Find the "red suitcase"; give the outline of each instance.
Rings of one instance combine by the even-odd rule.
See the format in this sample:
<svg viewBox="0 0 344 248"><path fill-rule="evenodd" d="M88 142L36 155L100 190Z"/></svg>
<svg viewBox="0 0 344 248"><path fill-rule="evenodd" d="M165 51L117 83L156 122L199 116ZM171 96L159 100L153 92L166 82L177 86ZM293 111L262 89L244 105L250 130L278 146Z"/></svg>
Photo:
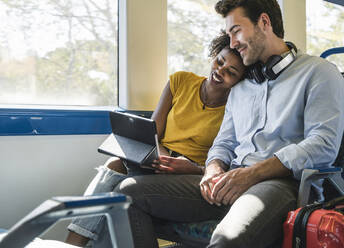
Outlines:
<svg viewBox="0 0 344 248"><path fill-rule="evenodd" d="M344 204L344 197L339 197L327 203L309 205L303 208L300 208L294 211L289 212L288 217L284 224L284 235L283 248L344 248L344 217L343 213L344 207L339 205Z"/></svg>

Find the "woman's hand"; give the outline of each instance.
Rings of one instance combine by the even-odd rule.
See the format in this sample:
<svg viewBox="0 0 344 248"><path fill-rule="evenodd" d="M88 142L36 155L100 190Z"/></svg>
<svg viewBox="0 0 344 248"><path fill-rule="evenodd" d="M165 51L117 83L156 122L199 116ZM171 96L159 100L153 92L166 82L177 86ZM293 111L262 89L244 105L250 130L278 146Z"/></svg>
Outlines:
<svg viewBox="0 0 344 248"><path fill-rule="evenodd" d="M155 173L179 174L203 174L203 168L199 166L195 163L186 158L181 156L179 157L172 157L163 155L162 154L157 162L151 165L155 168Z"/></svg>
<svg viewBox="0 0 344 248"><path fill-rule="evenodd" d="M167 156L169 156L170 155L168 151L164 146L159 143L159 147L160 155Z"/></svg>
<svg viewBox="0 0 344 248"><path fill-rule="evenodd" d="M213 187L217 182L223 176L225 171L223 167L224 167L222 161L218 160L212 160L209 165L206 167L204 175L200 183L200 190L203 197L209 204L215 204L219 205L212 196Z"/></svg>

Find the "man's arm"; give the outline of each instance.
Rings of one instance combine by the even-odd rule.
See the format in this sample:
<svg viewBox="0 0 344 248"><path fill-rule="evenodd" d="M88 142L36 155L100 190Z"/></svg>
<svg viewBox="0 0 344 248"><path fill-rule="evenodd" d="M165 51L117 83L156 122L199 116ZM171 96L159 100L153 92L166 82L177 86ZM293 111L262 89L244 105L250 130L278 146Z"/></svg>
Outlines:
<svg viewBox="0 0 344 248"><path fill-rule="evenodd" d="M217 204L217 205L224 204L224 205L231 204L252 186L262 181L269 179L283 177L287 176L292 175L292 171L288 169L281 163L277 157L273 156L273 157L260 162L255 164L250 167L233 169L219 176L215 185L214 185L210 199L211 202Z"/></svg>
<svg viewBox="0 0 344 248"><path fill-rule="evenodd" d="M338 152L344 127L344 80L335 66L329 63L321 63L315 68L310 77L305 89L304 126L304 139L300 142L286 146L273 154L282 162L284 166L293 171L294 177L300 180L303 169L308 168L314 168L332 165Z"/></svg>
<svg viewBox="0 0 344 248"><path fill-rule="evenodd" d="M235 157L234 149L239 145L236 139L235 130L232 116L231 107L227 100L224 117L219 131L214 141L212 146L209 150L205 164L207 166L214 160L220 160L227 169L231 162Z"/></svg>
<svg viewBox="0 0 344 248"><path fill-rule="evenodd" d="M231 107L227 100L224 117L219 131L214 141L212 146L209 151L207 156L205 173L200 183L200 188L203 198L211 204L216 203L211 197L213 187L218 179L218 177L226 171L227 171L231 162L235 157L234 148L239 145L237 144L233 120L231 111Z"/></svg>

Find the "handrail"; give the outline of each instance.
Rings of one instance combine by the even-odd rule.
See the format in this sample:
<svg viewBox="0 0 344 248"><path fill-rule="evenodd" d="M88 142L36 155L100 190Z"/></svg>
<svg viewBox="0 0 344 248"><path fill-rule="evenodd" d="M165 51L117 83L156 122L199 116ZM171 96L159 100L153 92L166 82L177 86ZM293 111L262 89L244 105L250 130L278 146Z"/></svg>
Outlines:
<svg viewBox="0 0 344 248"><path fill-rule="evenodd" d="M336 4L344 6L344 4L342 0L323 0L334 4Z"/></svg>
<svg viewBox="0 0 344 248"><path fill-rule="evenodd" d="M335 47L337 48L332 48L325 51L320 55L320 57L325 58L331 55L335 54L344 53L344 47Z"/></svg>

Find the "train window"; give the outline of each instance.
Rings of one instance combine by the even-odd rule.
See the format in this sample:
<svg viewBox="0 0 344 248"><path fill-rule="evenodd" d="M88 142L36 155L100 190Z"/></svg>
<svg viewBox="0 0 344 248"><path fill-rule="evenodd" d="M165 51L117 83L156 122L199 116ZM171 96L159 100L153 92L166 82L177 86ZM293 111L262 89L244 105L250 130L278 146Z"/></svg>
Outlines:
<svg viewBox="0 0 344 248"><path fill-rule="evenodd" d="M321 0L307 0L306 3L307 27L307 53L318 56L323 52L328 49L336 47L343 47L344 41L344 7L340 5L328 2ZM328 59L329 60L338 66L341 71L344 71L344 57L342 54L329 56Z"/></svg>
<svg viewBox="0 0 344 248"><path fill-rule="evenodd" d="M113 106L117 104L117 1L108 0L33 1L18 0L16 1L0 1L0 75L0 104L25 104L58 105Z"/></svg>
<svg viewBox="0 0 344 248"><path fill-rule="evenodd" d="M209 72L208 47L210 42L219 32L221 28L224 28L224 22L221 16L217 14L214 9L214 0L168 0L168 51L168 74L181 70L191 71L200 75L207 75Z"/></svg>

